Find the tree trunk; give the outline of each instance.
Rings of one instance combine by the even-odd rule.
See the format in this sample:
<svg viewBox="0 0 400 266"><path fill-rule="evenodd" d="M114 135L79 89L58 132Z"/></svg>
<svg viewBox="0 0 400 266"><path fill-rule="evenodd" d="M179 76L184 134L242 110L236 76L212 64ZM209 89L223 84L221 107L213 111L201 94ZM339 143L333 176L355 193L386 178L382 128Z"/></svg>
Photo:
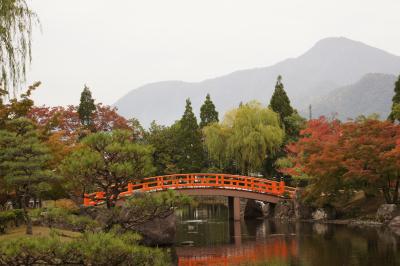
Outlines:
<svg viewBox="0 0 400 266"><path fill-rule="evenodd" d="M112 209L110 208L114 207L113 200L112 201L110 194L109 196L107 192L107 196L106 194L105 198L107 209Z"/></svg>
<svg viewBox="0 0 400 266"><path fill-rule="evenodd" d="M26 201L26 196L27 195L23 194L21 202L23 211L24 212L24 216L26 223L26 234L28 235L32 235L33 233L32 226L32 222L27 210Z"/></svg>
<svg viewBox="0 0 400 266"><path fill-rule="evenodd" d="M390 191L389 193L390 187L388 190L387 186L384 185L382 189L383 191L383 193L386 203L390 204L391 202Z"/></svg>
<svg viewBox="0 0 400 266"><path fill-rule="evenodd" d="M397 177L395 188L395 190L393 194L393 203L396 204L397 204L398 199L399 189L400 177Z"/></svg>

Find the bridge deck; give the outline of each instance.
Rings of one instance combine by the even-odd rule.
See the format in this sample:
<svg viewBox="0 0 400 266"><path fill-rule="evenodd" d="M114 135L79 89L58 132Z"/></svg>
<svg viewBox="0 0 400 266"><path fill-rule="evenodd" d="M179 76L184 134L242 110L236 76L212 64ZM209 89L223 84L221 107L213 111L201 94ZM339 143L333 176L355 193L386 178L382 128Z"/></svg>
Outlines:
<svg viewBox="0 0 400 266"><path fill-rule="evenodd" d="M119 197L131 196L135 192L150 192L161 191L171 189L183 191L187 189L200 191L203 189L210 189L230 191L236 191L249 192L252 194L267 195L279 198L284 196L292 198L294 196L295 188L289 187L282 181L274 181L262 178L225 174L194 173L190 174L178 174L145 178L141 182L133 183L129 183L125 192L120 193ZM86 206L95 205L104 199L104 192L97 192L95 193L85 195L84 204ZM229 193L223 193L224 195L229 196ZM251 198L257 199L261 197L252 197ZM200 193L197 195L204 195Z"/></svg>

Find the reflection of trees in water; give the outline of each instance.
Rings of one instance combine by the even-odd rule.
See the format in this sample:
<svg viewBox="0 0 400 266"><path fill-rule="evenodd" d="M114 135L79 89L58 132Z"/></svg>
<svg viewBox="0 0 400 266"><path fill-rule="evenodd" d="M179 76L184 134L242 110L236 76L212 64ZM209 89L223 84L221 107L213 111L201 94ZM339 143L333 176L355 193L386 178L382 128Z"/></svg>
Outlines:
<svg viewBox="0 0 400 266"><path fill-rule="evenodd" d="M226 245L212 248L208 247L186 248L177 248L176 251L178 258L178 265L182 266L191 265L189 266L206 265L236 265L244 263L256 263L272 261L280 261L287 262L289 257L296 257L298 251L297 242L295 239L281 238L271 238L264 242L252 242L244 244L239 247L234 245Z"/></svg>
<svg viewBox="0 0 400 266"><path fill-rule="evenodd" d="M317 223L313 224L313 231L319 235L323 235L327 234L328 230L329 229L327 224L320 223Z"/></svg>
<svg viewBox="0 0 400 266"><path fill-rule="evenodd" d="M228 213L228 209L226 205L224 204L201 204L198 206L191 206L189 205L176 211L176 215L180 218L181 221L196 219L212 220L216 220L225 221L227 217Z"/></svg>
<svg viewBox="0 0 400 266"><path fill-rule="evenodd" d="M364 228L363 229L351 228L344 226L338 226L324 224L324 227L314 224L302 224L300 232L299 239L300 259L311 265L324 265L331 266L342 265L400 265L400 248L397 241L384 242L379 236L380 230ZM313 229L313 234L309 232L310 225Z"/></svg>
<svg viewBox="0 0 400 266"><path fill-rule="evenodd" d="M253 258L260 265L265 262L272 261L274 257L272 252L274 243L281 248L274 248L279 251L275 259L284 259L280 254L287 254L286 258L283 263L277 265L324 265L328 266L345 265L400 265L400 249L399 238L394 236L391 231L362 228L351 228L344 226L336 225L305 223L285 223L272 220L247 220L235 227L233 222L229 223L227 208L222 205L219 210L215 207L201 207L208 209L206 213L207 221L198 224L198 233L191 235L186 232L187 225L183 224L178 225L178 230L182 231L177 241L192 240L197 247L177 247L177 254L186 259L197 258L204 263L191 265L214 265L205 263L204 259L213 258L215 263L227 261L226 254L237 254L236 259ZM191 215L184 216L193 219L194 209ZM241 235L240 241L232 235ZM236 232L240 227L240 233ZM286 249L286 253L281 250Z"/></svg>

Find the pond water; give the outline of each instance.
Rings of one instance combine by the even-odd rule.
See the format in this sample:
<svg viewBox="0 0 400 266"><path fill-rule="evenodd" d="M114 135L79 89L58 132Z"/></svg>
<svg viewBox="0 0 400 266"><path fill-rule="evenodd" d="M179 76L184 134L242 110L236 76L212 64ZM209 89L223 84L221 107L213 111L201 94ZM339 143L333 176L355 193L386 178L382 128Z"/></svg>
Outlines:
<svg viewBox="0 0 400 266"><path fill-rule="evenodd" d="M285 223L268 220L255 220L238 222L228 221L228 209L225 204L209 204L199 206L195 208L187 207L177 211L178 226L177 224L176 246L174 250L175 264L182 266L215 265L314 265L320 266L361 265L381 266L388 265L400 265L400 239L386 229L362 229L352 228L342 225L335 225L304 223Z"/></svg>

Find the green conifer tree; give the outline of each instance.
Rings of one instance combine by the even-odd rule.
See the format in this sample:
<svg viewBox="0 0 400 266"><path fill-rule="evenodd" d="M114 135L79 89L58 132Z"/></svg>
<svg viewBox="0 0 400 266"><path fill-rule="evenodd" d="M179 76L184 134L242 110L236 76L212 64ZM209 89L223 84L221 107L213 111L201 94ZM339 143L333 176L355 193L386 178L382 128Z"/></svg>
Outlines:
<svg viewBox="0 0 400 266"><path fill-rule="evenodd" d="M71 188L78 190L93 187L95 191L101 191L105 193L104 195L107 208L114 207L120 193L124 191L129 182L135 182L151 174L154 170L151 159L152 148L147 145L143 145L132 141L132 136L131 131L117 130L107 132L103 131L91 134L85 137L82 141L83 147L75 151L64 160L60 168L64 176L68 178L68 182Z"/></svg>
<svg viewBox="0 0 400 266"><path fill-rule="evenodd" d="M393 122L397 120L398 121L400 121L400 74L395 84L394 92L395 94L392 99L392 105L391 112L389 115L388 120L392 121Z"/></svg>
<svg viewBox="0 0 400 266"><path fill-rule="evenodd" d="M30 198L37 198L41 193L50 189L49 183L55 180L53 172L48 169L48 163L50 159L50 151L40 140L38 134L30 120L25 118L18 118L7 123L8 130L0 130L0 171L4 177L4 182L9 190L14 191L19 198L21 207L24 212L27 225L26 234L32 234L32 223L28 213L26 204Z"/></svg>
<svg viewBox="0 0 400 266"><path fill-rule="evenodd" d="M207 94L206 99L203 105L201 106L200 111L200 116L201 120L200 124L200 128L202 128L210 124L215 122L219 122L218 116L218 112L217 112L214 104L211 99L209 94Z"/></svg>
<svg viewBox="0 0 400 266"><path fill-rule="evenodd" d="M284 86L282 82L282 77L279 75L276 83L274 92L271 98L269 107L275 112L279 114L281 124L284 128L285 132L285 139L280 150L279 150L273 155L266 159L264 163L264 174L268 176L276 175L275 163L277 159L286 155L284 147L288 142L295 141L299 135L300 130L302 129L305 123L305 119L300 116L295 109L292 108L289 97L287 95L284 89Z"/></svg>
<svg viewBox="0 0 400 266"><path fill-rule="evenodd" d="M289 116L293 114L294 110L291 106L290 101L284 89L284 86L282 82L282 77L279 75L276 83L275 90L271 98L270 102L270 106L272 110L278 113L282 122L284 122L284 119Z"/></svg>
<svg viewBox="0 0 400 266"><path fill-rule="evenodd" d="M193 112L190 99L186 99L186 104L185 111L179 123L179 128L177 133L178 135L177 140L179 147L179 160L177 164L178 168L181 172L197 172L201 170L205 164L204 161L205 156L202 144L202 139L201 132L197 123L197 120Z"/></svg>
<svg viewBox="0 0 400 266"><path fill-rule="evenodd" d="M85 85L84 89L81 94L80 103L78 110L79 117L82 125L87 127L91 126L93 121L92 120L93 113L96 111L96 107L94 103L90 89Z"/></svg>

